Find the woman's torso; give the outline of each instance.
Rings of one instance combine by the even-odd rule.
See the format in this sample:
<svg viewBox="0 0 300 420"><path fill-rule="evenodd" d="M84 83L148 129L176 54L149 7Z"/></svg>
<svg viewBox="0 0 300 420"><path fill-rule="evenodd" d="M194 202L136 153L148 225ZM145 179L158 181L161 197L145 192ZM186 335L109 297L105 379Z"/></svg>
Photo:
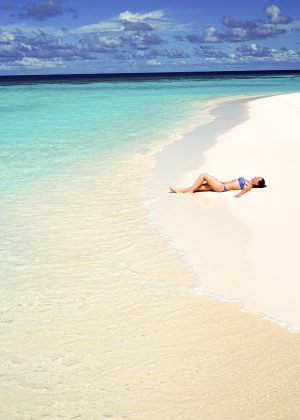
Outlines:
<svg viewBox="0 0 300 420"><path fill-rule="evenodd" d="M238 179L234 179L229 181L224 182L225 185L227 190L240 190L242 189L240 184L239 179L240 179L241 182L243 186L244 183L244 188L249 185L249 181L242 177L241 177ZM243 179L244 181L244 182L242 181Z"/></svg>

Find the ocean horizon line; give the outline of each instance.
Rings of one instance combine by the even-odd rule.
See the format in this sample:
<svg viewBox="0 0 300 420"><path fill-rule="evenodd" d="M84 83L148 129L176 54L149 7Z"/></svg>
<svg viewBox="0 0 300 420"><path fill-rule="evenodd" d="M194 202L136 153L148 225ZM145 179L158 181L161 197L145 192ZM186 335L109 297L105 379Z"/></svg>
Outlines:
<svg viewBox="0 0 300 420"><path fill-rule="evenodd" d="M199 77L210 78L217 78L221 76L229 76L238 77L253 76L257 77L261 76L280 75L296 75L300 74L300 69L290 69L286 70L244 70L222 71L173 72L138 72L116 73L75 73L53 74L44 74L4 75L0 75L0 82L32 82L39 81L37 82L50 81L66 81L80 79L86 80L91 79L95 80L99 79L126 80L141 79L146 80L153 79L176 78L180 77L189 78Z"/></svg>

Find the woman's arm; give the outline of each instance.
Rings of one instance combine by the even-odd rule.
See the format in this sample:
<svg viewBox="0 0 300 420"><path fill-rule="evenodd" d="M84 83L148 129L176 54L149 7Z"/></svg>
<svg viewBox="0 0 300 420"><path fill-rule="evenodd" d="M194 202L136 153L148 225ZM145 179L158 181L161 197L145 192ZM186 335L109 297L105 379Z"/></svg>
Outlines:
<svg viewBox="0 0 300 420"><path fill-rule="evenodd" d="M248 185L250 186L245 186L243 190L242 190L236 195L233 197L238 198L242 196L242 195L248 192L252 189L252 185Z"/></svg>

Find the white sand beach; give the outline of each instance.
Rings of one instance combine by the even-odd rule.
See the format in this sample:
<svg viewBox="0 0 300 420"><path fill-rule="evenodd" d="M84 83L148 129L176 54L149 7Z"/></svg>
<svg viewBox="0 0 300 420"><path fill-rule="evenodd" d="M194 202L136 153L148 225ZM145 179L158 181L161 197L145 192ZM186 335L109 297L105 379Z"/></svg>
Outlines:
<svg viewBox="0 0 300 420"><path fill-rule="evenodd" d="M186 253L189 262L199 277L201 290L242 302L242 306L253 312L264 314L271 318L296 329L300 329L299 297L300 293L298 248L300 228L300 201L298 192L300 148L299 122L300 108L300 92L248 100L230 101L218 107L215 121L204 128L199 128L182 140L168 147L159 157L152 187L159 186L167 192L169 185L190 186L203 171L225 181L242 176L249 180L256 175L266 178L267 188L255 189L238 199L234 198L235 192L219 193L207 192L190 195L178 194L161 194L160 199L154 206L154 220L172 238L175 246ZM165 161L167 170L162 169Z"/></svg>

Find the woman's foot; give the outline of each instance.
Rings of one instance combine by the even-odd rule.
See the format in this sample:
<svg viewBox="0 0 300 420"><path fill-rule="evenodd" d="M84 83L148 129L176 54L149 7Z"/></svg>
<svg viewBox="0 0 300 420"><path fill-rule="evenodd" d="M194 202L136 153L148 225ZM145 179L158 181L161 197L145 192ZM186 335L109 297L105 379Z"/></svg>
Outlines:
<svg viewBox="0 0 300 420"><path fill-rule="evenodd" d="M180 188L172 187L170 185L170 191L173 193L181 193L182 192Z"/></svg>
<svg viewBox="0 0 300 420"><path fill-rule="evenodd" d="M191 188L182 188L182 189L174 187L170 187L171 192L176 193L186 193L193 194L194 192L195 191Z"/></svg>

